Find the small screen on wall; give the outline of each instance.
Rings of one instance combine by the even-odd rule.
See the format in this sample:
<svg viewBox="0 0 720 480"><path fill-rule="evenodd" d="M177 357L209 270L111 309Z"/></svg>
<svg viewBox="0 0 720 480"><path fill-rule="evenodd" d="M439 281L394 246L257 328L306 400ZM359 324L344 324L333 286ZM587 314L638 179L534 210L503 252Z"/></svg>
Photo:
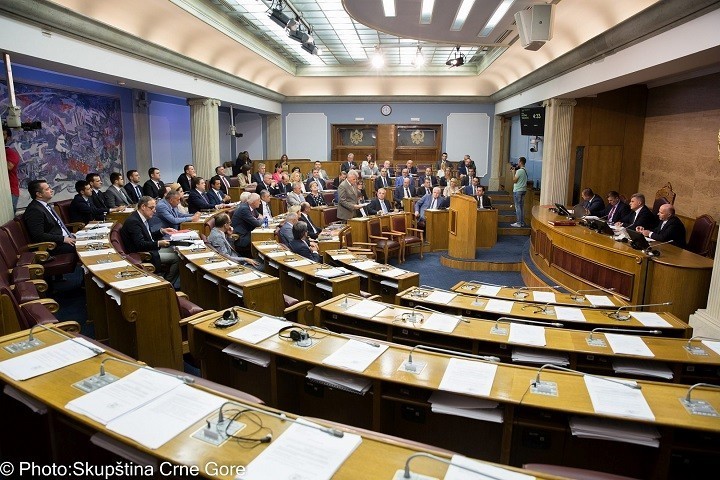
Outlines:
<svg viewBox="0 0 720 480"><path fill-rule="evenodd" d="M520 117L521 135L530 136L544 136L545 109L541 106L536 108L520 108Z"/></svg>

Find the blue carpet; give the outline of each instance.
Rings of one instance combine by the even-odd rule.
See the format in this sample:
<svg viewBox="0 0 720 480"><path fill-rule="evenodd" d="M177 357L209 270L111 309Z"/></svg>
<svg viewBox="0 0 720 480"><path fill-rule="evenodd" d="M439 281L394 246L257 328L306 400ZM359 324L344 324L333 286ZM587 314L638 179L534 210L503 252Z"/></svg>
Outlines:
<svg viewBox="0 0 720 480"><path fill-rule="evenodd" d="M82 268L78 266L73 273L65 274L61 282L50 281L49 286L51 291L49 295L57 301L60 307L59 311L55 315L59 321L75 321L79 323L81 327L81 333L94 338L94 325L87 323L87 315L85 291L83 287L84 276Z"/></svg>
<svg viewBox="0 0 720 480"><path fill-rule="evenodd" d="M491 248L480 248L476 250L476 261L502 263L517 263L521 261L523 252L527 247L528 237L520 235L508 235L506 236L499 236L496 245ZM447 258L453 258L446 254Z"/></svg>

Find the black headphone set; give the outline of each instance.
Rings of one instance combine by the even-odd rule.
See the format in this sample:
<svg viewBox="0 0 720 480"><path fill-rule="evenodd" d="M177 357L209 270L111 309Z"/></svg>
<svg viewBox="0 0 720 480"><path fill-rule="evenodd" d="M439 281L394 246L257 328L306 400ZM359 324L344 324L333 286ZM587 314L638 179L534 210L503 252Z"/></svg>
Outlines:
<svg viewBox="0 0 720 480"><path fill-rule="evenodd" d="M214 325L217 328L224 329L232 326L238 323L239 320L236 312L234 308L229 309L231 310L226 310L221 317L215 320Z"/></svg>
<svg viewBox="0 0 720 480"><path fill-rule="evenodd" d="M289 340L295 342L300 346L310 346L312 343L309 332L302 328L294 325L292 326L285 327L278 331L278 335L279 337L285 340ZM289 332L285 334L284 332Z"/></svg>

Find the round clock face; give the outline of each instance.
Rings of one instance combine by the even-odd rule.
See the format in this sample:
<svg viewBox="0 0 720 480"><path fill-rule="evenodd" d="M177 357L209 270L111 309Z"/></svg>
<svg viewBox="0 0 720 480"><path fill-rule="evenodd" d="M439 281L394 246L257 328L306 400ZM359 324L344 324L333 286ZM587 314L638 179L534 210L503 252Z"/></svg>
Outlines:
<svg viewBox="0 0 720 480"><path fill-rule="evenodd" d="M392 108L388 105L383 105L381 108L381 113L386 116L390 115L392 111Z"/></svg>

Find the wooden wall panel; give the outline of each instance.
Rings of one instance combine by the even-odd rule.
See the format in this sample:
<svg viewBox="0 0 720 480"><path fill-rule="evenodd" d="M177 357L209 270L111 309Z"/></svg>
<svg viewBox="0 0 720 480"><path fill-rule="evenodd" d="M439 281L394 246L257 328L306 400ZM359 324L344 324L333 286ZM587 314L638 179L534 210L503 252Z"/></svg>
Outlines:
<svg viewBox="0 0 720 480"><path fill-rule="evenodd" d="M396 145L396 128L394 124L382 124L377 126L378 135L377 142L377 159L381 164L386 160L394 161L393 157Z"/></svg>

